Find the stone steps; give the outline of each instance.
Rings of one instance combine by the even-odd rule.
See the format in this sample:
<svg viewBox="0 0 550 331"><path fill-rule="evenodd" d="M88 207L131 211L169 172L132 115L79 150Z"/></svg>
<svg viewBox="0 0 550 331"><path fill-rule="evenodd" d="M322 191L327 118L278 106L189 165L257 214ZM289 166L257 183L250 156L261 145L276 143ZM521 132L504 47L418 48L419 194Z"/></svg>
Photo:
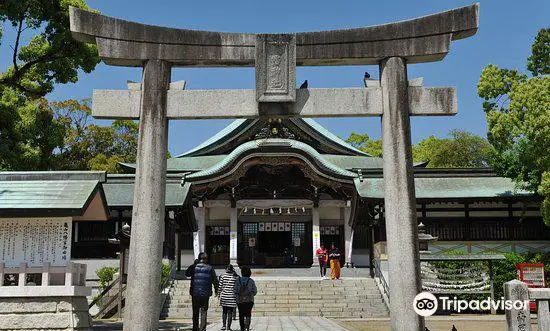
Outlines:
<svg viewBox="0 0 550 331"><path fill-rule="evenodd" d="M254 316L320 316L336 318L351 318L388 317L388 310L373 279L367 278L354 278L337 280L299 279L301 280L280 278L272 279L266 279L256 278L258 293L255 298ZM192 305L189 293L189 280L179 280L174 283L161 314L161 318L190 318L192 314ZM210 316L221 315L221 309L218 298L210 297Z"/></svg>

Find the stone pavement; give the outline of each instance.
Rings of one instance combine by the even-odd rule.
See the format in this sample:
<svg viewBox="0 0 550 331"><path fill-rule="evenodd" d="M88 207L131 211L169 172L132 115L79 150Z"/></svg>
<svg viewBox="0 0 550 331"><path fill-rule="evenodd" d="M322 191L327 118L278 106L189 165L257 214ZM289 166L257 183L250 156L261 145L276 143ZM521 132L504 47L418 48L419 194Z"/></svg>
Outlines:
<svg viewBox="0 0 550 331"><path fill-rule="evenodd" d="M252 317L251 331L322 331L349 331L349 329L343 328L334 321L321 317L280 316L276 317L254 317L254 314ZM190 320L172 320L168 321L160 321L159 330L163 330L188 331L192 329L192 324ZM94 321L92 330L101 331L122 331L122 322L114 320L103 320L101 321ZM218 320L208 325L207 330L209 331L220 330L222 322ZM232 327L233 330L239 330L239 320L233 322Z"/></svg>
<svg viewBox="0 0 550 331"><path fill-rule="evenodd" d="M309 316L305 317L295 316L255 317L252 314L252 321L250 329L254 331L318 331L322 330L339 331L348 331L348 329L343 328L335 322L322 317L315 317ZM221 326L221 322L211 324L206 330L220 330ZM233 330L239 330L239 325L238 320L233 322L232 327Z"/></svg>

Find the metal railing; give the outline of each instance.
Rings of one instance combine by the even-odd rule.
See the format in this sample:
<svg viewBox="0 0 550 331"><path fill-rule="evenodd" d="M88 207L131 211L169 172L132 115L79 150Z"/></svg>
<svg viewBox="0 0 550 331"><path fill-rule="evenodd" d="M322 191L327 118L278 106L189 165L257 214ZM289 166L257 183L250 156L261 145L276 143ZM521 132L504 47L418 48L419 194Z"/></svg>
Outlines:
<svg viewBox="0 0 550 331"><path fill-rule="evenodd" d="M89 305L89 309L96 305L99 310L94 316L95 319L108 318L117 315L118 319L122 317L122 312L125 301L125 296L126 284L120 284L121 277L116 277ZM170 272L167 278L163 280L159 285L160 304L161 310L164 305L169 292L174 280L172 276L175 268L175 264L172 260L170 263Z"/></svg>
<svg viewBox="0 0 550 331"><path fill-rule="evenodd" d="M101 294L96 297L89 306L90 309L95 305L99 308L98 312L93 316L96 319L108 318L112 317L116 314L118 318L121 318L122 313L121 312L123 304L124 298L124 293L126 289L126 284L120 284L121 278L117 277L103 290Z"/></svg>
<svg viewBox="0 0 550 331"><path fill-rule="evenodd" d="M376 259L373 259L374 271L375 278L376 278L381 286L383 291L383 295L389 304L389 287L386 281L383 273L381 269L380 261Z"/></svg>
<svg viewBox="0 0 550 331"><path fill-rule="evenodd" d="M101 299L107 295L107 294L116 283L117 285L119 281L119 277L115 278L117 279L113 279L113 280L99 295L95 297L91 303L89 305L89 309L90 309L95 306L98 306L99 309L99 303Z"/></svg>

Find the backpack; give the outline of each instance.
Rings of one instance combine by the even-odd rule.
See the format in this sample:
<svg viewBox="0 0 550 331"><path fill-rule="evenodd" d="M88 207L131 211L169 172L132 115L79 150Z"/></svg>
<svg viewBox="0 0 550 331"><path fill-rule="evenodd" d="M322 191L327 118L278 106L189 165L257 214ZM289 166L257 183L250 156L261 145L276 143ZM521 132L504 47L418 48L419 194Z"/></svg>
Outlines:
<svg viewBox="0 0 550 331"><path fill-rule="evenodd" d="M238 295L237 299L239 299L236 301L243 303L250 302L250 291L248 285L248 284L250 280L249 278L245 284L243 284L241 280L239 280L240 286Z"/></svg>

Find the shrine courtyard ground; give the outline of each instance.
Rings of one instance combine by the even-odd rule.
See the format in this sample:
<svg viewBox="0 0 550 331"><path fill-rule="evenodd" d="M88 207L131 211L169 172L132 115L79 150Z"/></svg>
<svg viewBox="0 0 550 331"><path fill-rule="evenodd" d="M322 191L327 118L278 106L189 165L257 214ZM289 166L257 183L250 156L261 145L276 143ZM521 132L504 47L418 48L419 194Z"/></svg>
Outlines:
<svg viewBox="0 0 550 331"><path fill-rule="evenodd" d="M251 331L318 331L322 330L339 331L381 331L390 330L390 322L388 318L381 319L341 320L331 320L324 318L318 317L276 316L278 317L264 317L252 318ZM458 331L506 331L505 317L502 315L493 316L485 315L462 315L460 316L439 316L427 318L427 326L430 331L450 331L454 323ZM176 330L180 331L192 329L190 320L170 320L161 322L160 330ZM122 330L122 323L115 321L94 321L94 330L111 331L118 330ZM207 330L220 330L221 324L214 322L208 326ZM532 315L532 331L538 331L534 317ZM238 320L232 327L233 330L238 330Z"/></svg>

